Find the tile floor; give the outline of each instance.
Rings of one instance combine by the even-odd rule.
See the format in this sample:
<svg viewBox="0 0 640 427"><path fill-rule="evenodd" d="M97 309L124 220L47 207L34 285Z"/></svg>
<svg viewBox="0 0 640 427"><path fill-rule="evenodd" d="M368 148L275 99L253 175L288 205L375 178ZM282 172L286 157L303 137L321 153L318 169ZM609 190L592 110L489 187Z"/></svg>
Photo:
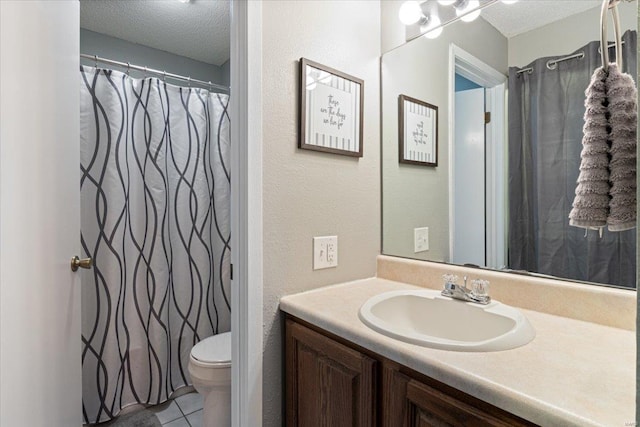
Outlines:
<svg viewBox="0 0 640 427"><path fill-rule="evenodd" d="M196 392L192 392L178 397L162 405L152 408L151 411L154 412L160 423L163 427L202 427L202 413L203 401L201 396Z"/></svg>
<svg viewBox="0 0 640 427"><path fill-rule="evenodd" d="M201 396L196 392L191 392L180 396L159 405L131 412L120 416L109 422L96 425L94 427L156 427L160 426L165 427L202 427L202 413L203 401Z"/></svg>

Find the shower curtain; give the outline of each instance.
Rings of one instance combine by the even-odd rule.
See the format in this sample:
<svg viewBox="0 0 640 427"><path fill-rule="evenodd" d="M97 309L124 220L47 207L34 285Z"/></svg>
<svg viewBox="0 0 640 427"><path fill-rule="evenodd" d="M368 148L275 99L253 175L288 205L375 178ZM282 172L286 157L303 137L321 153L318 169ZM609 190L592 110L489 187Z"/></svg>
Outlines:
<svg viewBox="0 0 640 427"><path fill-rule="evenodd" d="M601 238L596 230L588 232L586 238L584 229L569 226L568 215L571 209L579 171L585 96L584 92L595 69L601 65L598 41L590 43L573 53L584 52L584 58L559 62L554 70L547 69L546 61L560 57L541 58L526 66L534 68L534 72L517 74L518 68L509 68L509 181L508 185L509 207L509 267L518 270L525 270L567 278L635 288L636 251L635 230L614 233L605 231ZM637 31L627 31L623 36L624 43L622 49L624 70L636 79L637 73Z"/></svg>
<svg viewBox="0 0 640 427"><path fill-rule="evenodd" d="M85 423L101 422L115 417L122 408L133 403L155 404L165 401L176 390L191 383L187 369L191 347L201 339L230 329L230 201L228 96L199 89L173 86L155 78L135 79L116 71L81 66L81 240L83 255L93 258L94 266L82 274L83 414Z"/></svg>

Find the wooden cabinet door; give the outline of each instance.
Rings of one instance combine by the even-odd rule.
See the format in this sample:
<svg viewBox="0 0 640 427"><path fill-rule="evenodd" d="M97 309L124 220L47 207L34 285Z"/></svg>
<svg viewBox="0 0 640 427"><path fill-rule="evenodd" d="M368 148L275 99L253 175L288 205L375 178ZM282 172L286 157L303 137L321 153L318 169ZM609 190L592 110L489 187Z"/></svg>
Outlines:
<svg viewBox="0 0 640 427"><path fill-rule="evenodd" d="M312 427L316 426L329 427L370 427L376 424L376 400L375 373L376 361L357 351L339 343L287 318L286 323L286 399L287 427Z"/></svg>
<svg viewBox="0 0 640 427"><path fill-rule="evenodd" d="M401 373L396 367L385 364L383 370L382 389L384 389L382 423L382 427L468 427L491 426L499 427L533 426L533 425L517 417L483 402L459 392L455 396Z"/></svg>

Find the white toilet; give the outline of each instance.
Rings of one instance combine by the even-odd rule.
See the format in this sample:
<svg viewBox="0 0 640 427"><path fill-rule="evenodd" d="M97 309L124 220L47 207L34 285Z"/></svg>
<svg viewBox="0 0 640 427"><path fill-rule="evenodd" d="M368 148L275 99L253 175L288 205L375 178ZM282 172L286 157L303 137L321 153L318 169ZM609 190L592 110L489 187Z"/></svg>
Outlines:
<svg viewBox="0 0 640 427"><path fill-rule="evenodd" d="M194 388L203 396L203 427L231 427L231 331L203 339L192 348L188 368Z"/></svg>

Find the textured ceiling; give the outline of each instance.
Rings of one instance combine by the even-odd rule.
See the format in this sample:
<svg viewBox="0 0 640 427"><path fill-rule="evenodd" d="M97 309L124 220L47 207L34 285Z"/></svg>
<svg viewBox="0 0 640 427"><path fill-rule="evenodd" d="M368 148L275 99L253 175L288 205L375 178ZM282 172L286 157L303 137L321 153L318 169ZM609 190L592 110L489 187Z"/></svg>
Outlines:
<svg viewBox="0 0 640 427"><path fill-rule="evenodd" d="M218 66L230 59L230 0L193 0L189 3L182 3L176 0L81 0L81 27L104 34Z"/></svg>
<svg viewBox="0 0 640 427"><path fill-rule="evenodd" d="M507 5L500 2L488 7L482 11L483 18L491 24L504 35L508 38L543 26L548 24L601 5L601 0L521 0L513 5Z"/></svg>
<svg viewBox="0 0 640 427"><path fill-rule="evenodd" d="M221 65L230 59L230 0L193 0L189 3L182 3L176 0L81 0L81 27L97 32L215 65ZM521 0L515 4L509 6L499 2L483 10L482 17L508 38L523 33L569 16L601 5L601 0Z"/></svg>

